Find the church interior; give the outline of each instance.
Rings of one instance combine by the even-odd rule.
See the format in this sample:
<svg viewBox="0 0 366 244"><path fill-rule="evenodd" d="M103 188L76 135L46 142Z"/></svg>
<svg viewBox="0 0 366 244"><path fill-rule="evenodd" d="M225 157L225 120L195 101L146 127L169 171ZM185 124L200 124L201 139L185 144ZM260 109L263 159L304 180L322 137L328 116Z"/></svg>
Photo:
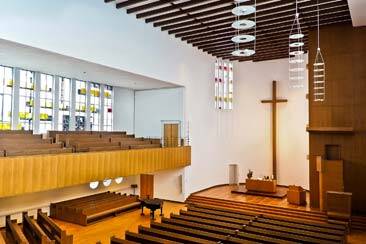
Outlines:
<svg viewBox="0 0 366 244"><path fill-rule="evenodd" d="M2 0L0 20L0 244L79 244L254 243L366 243L366 1L362 0L68 0L56 1Z"/></svg>

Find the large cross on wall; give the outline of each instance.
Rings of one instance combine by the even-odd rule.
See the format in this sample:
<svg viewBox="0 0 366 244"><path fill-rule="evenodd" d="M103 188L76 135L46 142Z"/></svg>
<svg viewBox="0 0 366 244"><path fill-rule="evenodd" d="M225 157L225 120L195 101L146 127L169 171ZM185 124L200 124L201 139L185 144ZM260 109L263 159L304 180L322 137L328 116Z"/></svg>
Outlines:
<svg viewBox="0 0 366 244"><path fill-rule="evenodd" d="M280 103L285 103L289 100L285 99L277 98L277 86L276 81L272 81L272 98L269 100L261 100L262 103L270 103L272 106L272 174L274 179L277 179L277 104Z"/></svg>

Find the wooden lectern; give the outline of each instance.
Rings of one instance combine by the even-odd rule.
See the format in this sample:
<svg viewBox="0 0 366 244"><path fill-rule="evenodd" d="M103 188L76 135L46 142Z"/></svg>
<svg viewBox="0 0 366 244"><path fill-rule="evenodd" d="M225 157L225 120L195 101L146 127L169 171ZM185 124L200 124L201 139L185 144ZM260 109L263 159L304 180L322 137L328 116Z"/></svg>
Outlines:
<svg viewBox="0 0 366 244"><path fill-rule="evenodd" d="M301 205L306 205L306 192L301 186L297 186L291 185L293 186L289 186L289 189L287 195L287 199L290 204Z"/></svg>

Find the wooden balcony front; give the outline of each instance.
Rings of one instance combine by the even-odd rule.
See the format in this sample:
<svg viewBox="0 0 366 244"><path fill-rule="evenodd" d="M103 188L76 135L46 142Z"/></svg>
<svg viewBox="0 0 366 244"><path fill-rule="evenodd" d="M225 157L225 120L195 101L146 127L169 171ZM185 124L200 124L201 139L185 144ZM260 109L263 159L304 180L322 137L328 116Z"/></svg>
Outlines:
<svg viewBox="0 0 366 244"><path fill-rule="evenodd" d="M158 148L131 150L125 150L98 152L46 155L7 157L0 157L0 197L4 197L49 190L88 183L92 181L101 181L109 178L124 177L163 170L185 167L191 164L191 147L185 146L183 147Z"/></svg>

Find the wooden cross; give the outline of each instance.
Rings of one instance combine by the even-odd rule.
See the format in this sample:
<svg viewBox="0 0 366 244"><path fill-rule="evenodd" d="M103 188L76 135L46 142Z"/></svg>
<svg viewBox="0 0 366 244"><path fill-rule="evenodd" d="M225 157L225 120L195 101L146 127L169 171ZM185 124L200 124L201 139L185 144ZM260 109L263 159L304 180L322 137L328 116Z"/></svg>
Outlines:
<svg viewBox="0 0 366 244"><path fill-rule="evenodd" d="M272 99L270 100L263 100L260 102L265 103L271 103L272 105L272 167L273 175L274 179L277 179L277 156L276 152L277 136L277 103L284 103L288 101L287 99L277 99L277 92L276 81L273 81L272 86Z"/></svg>

